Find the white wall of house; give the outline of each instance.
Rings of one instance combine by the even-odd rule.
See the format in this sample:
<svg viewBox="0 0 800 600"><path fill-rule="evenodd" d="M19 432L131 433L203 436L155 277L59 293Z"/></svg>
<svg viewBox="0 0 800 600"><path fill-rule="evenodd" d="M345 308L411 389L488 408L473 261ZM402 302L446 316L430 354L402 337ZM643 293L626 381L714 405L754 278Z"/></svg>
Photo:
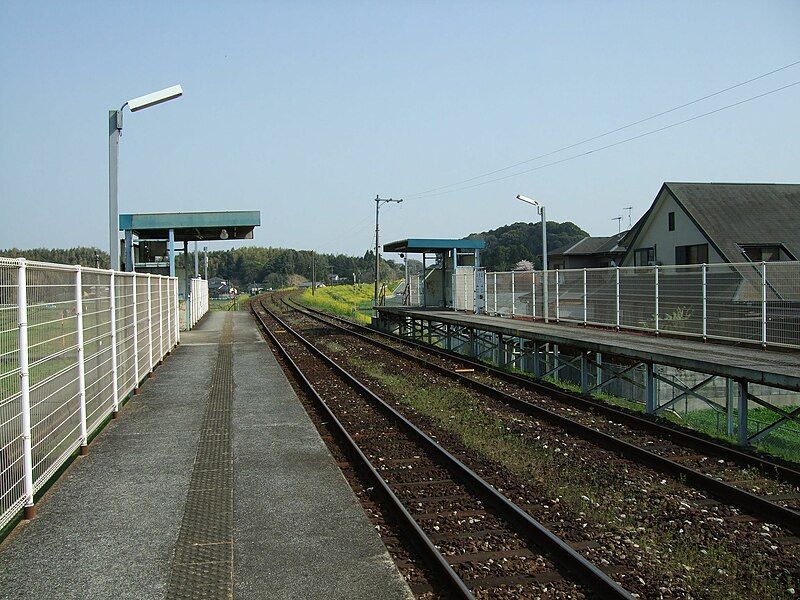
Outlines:
<svg viewBox="0 0 800 600"><path fill-rule="evenodd" d="M655 202L655 207L623 261L622 266L634 266L635 250L650 247L655 248L655 260L657 264L670 265L675 264L675 247L708 243L708 263L718 263L727 262L715 250L704 235L672 197L667 190L662 190ZM675 212L675 227L673 231L669 231L669 212Z"/></svg>

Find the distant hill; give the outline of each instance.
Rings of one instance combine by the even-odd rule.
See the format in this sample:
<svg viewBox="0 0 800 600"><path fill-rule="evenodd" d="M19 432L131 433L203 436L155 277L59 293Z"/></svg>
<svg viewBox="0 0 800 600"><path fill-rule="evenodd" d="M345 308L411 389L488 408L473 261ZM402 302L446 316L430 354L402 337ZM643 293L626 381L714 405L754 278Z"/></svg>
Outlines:
<svg viewBox="0 0 800 600"><path fill-rule="evenodd" d="M481 254L481 264L489 270L510 270L520 260L532 261L537 269L542 268L541 253L541 223L528 223L518 222L488 231L470 234L467 238L474 239L483 239L486 243L486 248ZM547 221L547 228L548 251L572 244L590 235L570 221L561 223Z"/></svg>

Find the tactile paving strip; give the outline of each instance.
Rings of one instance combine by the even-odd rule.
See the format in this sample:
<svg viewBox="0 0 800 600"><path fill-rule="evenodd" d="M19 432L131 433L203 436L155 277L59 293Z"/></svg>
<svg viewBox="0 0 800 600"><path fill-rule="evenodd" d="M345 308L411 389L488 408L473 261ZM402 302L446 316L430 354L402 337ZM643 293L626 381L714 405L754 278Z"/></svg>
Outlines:
<svg viewBox="0 0 800 600"><path fill-rule="evenodd" d="M217 360L207 403L181 525L167 585L166 599L228 599L233 597L233 462L231 432L231 415L233 395L232 351L233 325L230 315L226 315L218 348Z"/></svg>

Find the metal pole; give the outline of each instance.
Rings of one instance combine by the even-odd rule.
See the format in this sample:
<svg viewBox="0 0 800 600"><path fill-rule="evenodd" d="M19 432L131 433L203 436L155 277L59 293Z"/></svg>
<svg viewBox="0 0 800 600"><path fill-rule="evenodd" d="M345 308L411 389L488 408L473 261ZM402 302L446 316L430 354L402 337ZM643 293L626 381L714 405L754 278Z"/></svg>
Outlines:
<svg viewBox="0 0 800 600"><path fill-rule="evenodd" d="M555 272L556 296L556 322L560 322L560 304L559 281L559 274L557 269Z"/></svg>
<svg viewBox="0 0 800 600"><path fill-rule="evenodd" d="M532 318L536 319L536 303L535 280L535 269L532 272Z"/></svg>
<svg viewBox="0 0 800 600"><path fill-rule="evenodd" d="M194 240L194 277L199 279L199 261L198 242Z"/></svg>
<svg viewBox="0 0 800 600"><path fill-rule="evenodd" d="M315 251L312 251L312 256L311 254L312 262L311 268L312 274L312 287L311 289L313 297L315 295L316 281L315 258Z"/></svg>
<svg viewBox="0 0 800 600"><path fill-rule="evenodd" d="M84 353L84 336L82 302L82 271L80 266L76 265L75 291L76 313L77 345L77 358L79 393L79 409L80 455L88 455L87 439L88 441L86 417L86 399L85 376Z"/></svg>
<svg viewBox="0 0 800 600"><path fill-rule="evenodd" d="M153 346L152 337L153 332L152 309L151 274L147 274L147 304L148 326L148 371L152 372L153 368L152 353Z"/></svg>
<svg viewBox="0 0 800 600"><path fill-rule="evenodd" d="M178 281L176 277L173 281L173 298L174 306L173 304L174 326L174 331L175 337L173 346L177 345L180 339L179 316L179 304L178 285Z"/></svg>
<svg viewBox="0 0 800 600"><path fill-rule="evenodd" d="M511 312L512 318L515 314L515 273L513 270L511 273Z"/></svg>
<svg viewBox="0 0 800 600"><path fill-rule="evenodd" d="M646 399L646 412L652 414L656 411L655 393L654 365L652 363L646 363L645 379Z"/></svg>
<svg viewBox="0 0 800 600"><path fill-rule="evenodd" d="M208 281L208 258L207 247L203 247L204 257L204 279Z"/></svg>
<svg viewBox="0 0 800 600"><path fill-rule="evenodd" d="M543 282L543 287L544 321L549 323L549 307L548 278L547 274L548 268L547 243L547 237L546 218L545 207L541 205L539 212L541 216L542 230L542 253L543 273L544 277Z"/></svg>
<svg viewBox="0 0 800 600"><path fill-rule="evenodd" d="M658 265L654 265L655 294L655 330L656 336L659 332L659 274Z"/></svg>
<svg viewBox="0 0 800 600"><path fill-rule="evenodd" d="M616 268L616 327L619 331L621 322L620 299L620 268L618 265Z"/></svg>
<svg viewBox="0 0 800 600"><path fill-rule="evenodd" d="M116 306L116 288L115 273L112 269L110 275L110 305L111 327L111 337L112 359L111 363L112 369L113 414L115 417L119 410L118 368L117 353L117 329Z"/></svg>
<svg viewBox="0 0 800 600"><path fill-rule="evenodd" d="M379 214L380 198L377 194L375 199L376 205L376 213L375 244L375 268L374 291L374 305L377 306L378 302L378 293L379 271Z"/></svg>
<svg viewBox="0 0 800 600"><path fill-rule="evenodd" d="M767 285L766 266L766 262L762 261L761 265L762 269L762 343L762 347L766 349L767 343Z"/></svg>
<svg viewBox="0 0 800 600"><path fill-rule="evenodd" d="M742 380L737 382L738 386L738 442L740 446L748 446L748 381Z"/></svg>
<svg viewBox="0 0 800 600"><path fill-rule="evenodd" d="M172 277L176 276L175 263L175 244L174 229L169 229L168 234L168 248L169 270L169 276Z"/></svg>
<svg viewBox="0 0 800 600"><path fill-rule="evenodd" d="M159 349L159 363L161 362L164 356L163 342L164 338L163 325L163 298L162 289L164 280L163 276L158 276L158 301L159 309L158 313Z"/></svg>
<svg viewBox="0 0 800 600"><path fill-rule="evenodd" d="M27 297L26 264L25 259L19 259L17 287L18 333L18 345L20 376L20 406L23 448L23 491L25 499L24 519L33 519L35 512L33 482L30 393L28 332L27 317Z"/></svg>
<svg viewBox="0 0 800 600"><path fill-rule="evenodd" d="M119 254L119 247L118 186L118 167L119 143L122 127L122 110L109 110L109 241L110 267L116 271L120 268Z"/></svg>
<svg viewBox="0 0 800 600"><path fill-rule="evenodd" d="M138 331L138 299L136 282L137 282L138 275L134 274L132 277L133 313L133 343L134 365L134 393L138 390L140 381L139 356Z"/></svg>
<svg viewBox="0 0 800 600"><path fill-rule="evenodd" d="M585 327L587 324L587 320L588 310L587 303L588 299L587 292L587 271L584 267L583 272L583 323Z"/></svg>
<svg viewBox="0 0 800 600"><path fill-rule="evenodd" d="M494 283L493 282L494 304L494 313L496 316L497 312L497 295L498 297L497 290L497 275L496 271L493 275Z"/></svg>
<svg viewBox="0 0 800 600"><path fill-rule="evenodd" d="M586 351L582 351L580 365L581 363L581 391L582 395L587 395L589 387L589 366L588 355Z"/></svg>
<svg viewBox="0 0 800 600"><path fill-rule="evenodd" d="M702 266L702 335L704 342L707 337L707 266L704 262Z"/></svg>
<svg viewBox="0 0 800 600"><path fill-rule="evenodd" d="M730 378L726 378L726 432L728 436L733 436L734 428L733 408L734 404L734 380Z"/></svg>

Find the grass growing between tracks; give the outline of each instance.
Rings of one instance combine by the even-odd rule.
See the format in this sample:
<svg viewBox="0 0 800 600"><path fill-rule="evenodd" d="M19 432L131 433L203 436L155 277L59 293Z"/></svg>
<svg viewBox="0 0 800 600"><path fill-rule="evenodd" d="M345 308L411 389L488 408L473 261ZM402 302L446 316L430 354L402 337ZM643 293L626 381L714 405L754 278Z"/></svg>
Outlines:
<svg viewBox="0 0 800 600"><path fill-rule="evenodd" d="M687 521L680 521L684 514L671 505L664 493L672 490L680 493L681 484L670 480L636 483L636 492L632 490L626 476L620 475L617 466L583 462L571 445L575 440L567 435L556 441L540 439L535 429L526 427L523 419L490 411L482 401L459 385L426 384L417 377L407 377L376 361L348 356L347 361L383 386L400 401L454 436L469 450L481 458L503 465L521 484L573 514L580 515L629 547L643 548L647 562L639 562L638 569L650 572L647 578L649 587L668 586L660 593L655 588L653 596L735 599L748 598L786 598L787 588L796 581L780 582L773 578L763 563L765 556L753 556L751 560L743 560L739 548L740 540L712 536ZM668 524L650 522L650 514L660 508L661 514L673 513ZM680 589L672 588L676 580L682 584Z"/></svg>
<svg viewBox="0 0 800 600"><path fill-rule="evenodd" d="M312 296L311 289L306 290L300 295L296 297L303 305L354 319L362 323L370 323L374 289L373 284L359 284L355 285L343 285L320 288Z"/></svg>

